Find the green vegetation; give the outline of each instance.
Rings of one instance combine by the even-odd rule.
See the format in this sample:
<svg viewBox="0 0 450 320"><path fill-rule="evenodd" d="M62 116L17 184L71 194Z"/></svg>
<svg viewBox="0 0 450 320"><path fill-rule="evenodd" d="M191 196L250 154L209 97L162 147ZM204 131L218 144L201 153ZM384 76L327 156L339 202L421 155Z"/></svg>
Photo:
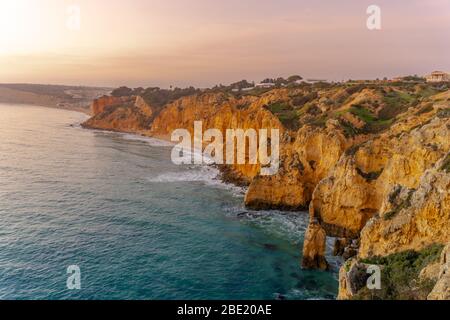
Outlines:
<svg viewBox="0 0 450 320"><path fill-rule="evenodd" d="M267 109L273 113L273 114L277 114L286 112L287 111L291 111L293 108L286 102L276 102L267 106Z"/></svg>
<svg viewBox="0 0 450 320"><path fill-rule="evenodd" d="M359 134L361 132L356 128L349 122L343 119L340 119L340 124L344 132L345 137L350 138L355 136Z"/></svg>
<svg viewBox="0 0 450 320"><path fill-rule="evenodd" d="M397 116L411 107L416 107L415 113L419 114L431 112L433 108L432 102L424 97L444 90L440 87L426 83L419 83L420 79L413 76L408 80L396 83L376 81L336 83L312 83L300 82L302 77L295 75L287 78L267 78L261 82L274 84L271 88L256 87L253 82L242 80L228 85L218 85L212 88L199 90L192 87L183 89L177 88L168 90L157 88L138 88L132 89L125 87L117 88L111 93L115 96L139 95L157 111L167 104L185 96L203 93L222 93L224 101L231 98L238 99L245 96L260 97L271 91L280 96L280 100L265 107L279 118L285 127L295 131L303 125L309 125L324 127L329 118L338 120L346 137L353 137L364 134L377 134L386 130L395 122ZM450 109L445 109L438 112L440 117L450 117ZM244 99L248 102L236 103L239 109L246 108L252 99ZM348 118L349 114L345 113L350 113L352 118L356 117L362 121L356 122ZM347 108L348 103L353 100L360 101ZM367 90L367 96L358 96L363 90ZM273 90L284 88L277 93Z"/></svg>
<svg viewBox="0 0 450 320"><path fill-rule="evenodd" d="M281 122L286 128L294 130L298 129L299 123L299 116L297 111L293 109L293 108L288 102L281 101L275 102L265 107L268 109L268 110L278 117Z"/></svg>
<svg viewBox="0 0 450 320"><path fill-rule="evenodd" d="M413 103L415 103L415 97L406 92L395 90L391 90L387 92L383 90L384 95L383 99L386 106L379 112L378 117L383 120L388 120L394 118L399 114L407 110L408 107Z"/></svg>
<svg viewBox="0 0 450 320"><path fill-rule="evenodd" d="M123 86L113 90L111 94L112 96L117 97L129 96L133 95L133 89Z"/></svg>
<svg viewBox="0 0 450 320"><path fill-rule="evenodd" d="M394 208L390 211L385 214L384 216L384 220L390 220L394 217L402 210L411 206L411 202L412 196L415 190L411 189L408 194L408 197ZM399 194L401 190L397 189L390 197L390 201L391 203L395 201L395 199Z"/></svg>
<svg viewBox="0 0 450 320"><path fill-rule="evenodd" d="M420 82L425 82L426 80L426 79L417 75L411 75L403 77L403 81L407 81Z"/></svg>
<svg viewBox="0 0 450 320"><path fill-rule="evenodd" d="M161 108L167 104L176 100L183 97L196 94L201 92L201 90L191 87L187 88L161 89L157 87L150 87L146 89L140 87L133 89L123 86L112 91L111 95L116 97L129 96L141 96L144 100L148 104L155 108Z"/></svg>
<svg viewBox="0 0 450 320"><path fill-rule="evenodd" d="M362 120L367 123L371 123L377 120L377 119L371 112L359 105L353 105L350 109L350 111L349 112L358 117Z"/></svg>
<svg viewBox="0 0 450 320"><path fill-rule="evenodd" d="M175 88L172 90L162 89L156 87L152 88L147 88L140 94L145 101L153 107L160 108L167 104L176 100L183 97L201 93L201 90L193 87L185 88L184 89L180 88Z"/></svg>
<svg viewBox="0 0 450 320"><path fill-rule="evenodd" d="M365 87L365 85L361 84L355 84L357 85L352 85L349 87L345 89L346 93L349 95L353 95L353 94L361 92Z"/></svg>
<svg viewBox="0 0 450 320"><path fill-rule="evenodd" d="M304 105L318 98L318 93L315 91L312 92L305 95L301 95L293 97L292 102L293 105L297 107L303 106Z"/></svg>
<svg viewBox="0 0 450 320"><path fill-rule="evenodd" d="M420 97L427 98L439 92L433 86L427 85L421 85L419 88L417 93Z"/></svg>
<svg viewBox="0 0 450 320"><path fill-rule="evenodd" d="M326 115L322 115L322 116L315 118L311 121L310 121L307 123L313 126L322 128L326 126L326 123L328 119Z"/></svg>
<svg viewBox="0 0 450 320"><path fill-rule="evenodd" d="M431 291L435 283L431 280L419 279L420 271L429 264L437 262L444 246L439 244L434 244L418 252L410 250L390 255L386 257L374 257L360 261L366 264L379 265L383 267L382 272L382 289L370 291L364 287L353 299L384 299L382 300L405 299L411 300L420 299L424 299Z"/></svg>

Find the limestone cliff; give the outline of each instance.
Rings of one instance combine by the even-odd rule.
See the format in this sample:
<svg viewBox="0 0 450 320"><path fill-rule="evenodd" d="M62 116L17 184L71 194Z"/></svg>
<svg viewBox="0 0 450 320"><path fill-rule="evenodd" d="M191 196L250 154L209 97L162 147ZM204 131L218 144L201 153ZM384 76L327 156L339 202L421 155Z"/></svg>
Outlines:
<svg viewBox="0 0 450 320"><path fill-rule="evenodd" d="M436 263L434 259L430 259L430 248L438 244L450 243L450 153L447 154L423 174L417 188L409 188L399 185L393 187L382 203L380 213L371 218L362 230L358 256L347 261L340 271L340 281L339 299L394 298L421 299L450 299L450 279L448 271L450 251L448 245L442 250L440 263ZM365 287L368 276L366 272L368 264L373 264L387 267L382 273L384 281L382 290L369 290Z"/></svg>
<svg viewBox="0 0 450 320"><path fill-rule="evenodd" d="M362 231L359 257L364 258L375 256L383 256L411 249L420 250L434 243L446 243L450 241L450 173L443 167L450 159L450 153L425 172L416 188L410 188L399 185L393 187L382 203L380 213L369 221Z"/></svg>
<svg viewBox="0 0 450 320"><path fill-rule="evenodd" d="M383 208L383 203L392 191L393 187L397 185L412 189L418 188L421 179L426 170L430 168L450 150L450 120L446 117L439 117L439 107L428 115L411 116L387 132L376 137L355 148L348 149L336 165L328 177L319 182L314 192L310 207L311 222L318 221L328 236L334 237L355 239L359 238L361 230L365 227L367 222Z"/></svg>
<svg viewBox="0 0 450 320"><path fill-rule="evenodd" d="M169 139L172 132L177 129L185 129L189 131L194 138L194 121L202 121L202 126L203 132L209 129L219 129L225 138L227 129L252 129L256 130L263 129L279 129L282 136L284 129L277 117L263 107L283 92L261 97L259 100L252 97L248 97L241 99L234 98L221 93L213 93L191 96L180 99L166 106L154 120L151 126L150 135L164 139ZM260 164L231 165L235 179L244 181L248 184L258 173L260 169Z"/></svg>
<svg viewBox="0 0 450 320"><path fill-rule="evenodd" d="M94 100L91 107L91 111L94 116L82 124L84 127L91 128L114 131L128 132L132 133L145 134L149 132L149 127L152 120L153 108L143 101L142 97L117 97L105 96L98 99Z"/></svg>
<svg viewBox="0 0 450 320"><path fill-rule="evenodd" d="M318 182L327 176L328 172L334 165L348 146L349 142L345 138L341 130L335 121L329 120L324 128L320 128L308 125L301 128L288 141L284 141L282 148L280 169L276 175L272 176L257 176L252 182L246 195L245 202L247 206L257 209L270 208L303 209L308 206L311 200L312 194Z"/></svg>
<svg viewBox="0 0 450 320"><path fill-rule="evenodd" d="M436 283L433 289L430 293L427 298L429 300L450 300L450 242L442 251L439 263L437 264L438 270Z"/></svg>
<svg viewBox="0 0 450 320"><path fill-rule="evenodd" d="M94 116L84 124L86 127L135 133L167 139L175 129L186 129L193 135L195 121L203 121L203 131L213 128L218 129L224 134L227 129L281 129L280 170L273 176L260 176L260 166L252 164L224 166L223 171L229 180L249 185L245 200L246 206L256 209L278 208L292 210L309 208L310 224L304 240L302 267L326 269L328 265L325 259L325 242L327 237L336 237L335 254L351 260L341 278L348 278L349 272L356 280L364 268L363 259L400 254L406 250L421 250L435 243L441 244L449 241L448 172L439 168L448 166L448 153L450 149L450 91L423 84L390 85L384 82L370 85L352 84L304 85L293 88L276 89L246 94L210 90L182 97L154 105L142 97L104 97L94 102L92 109ZM341 282L341 298L354 296L358 291L346 280ZM153 101L159 102L157 90L152 89Z"/></svg>

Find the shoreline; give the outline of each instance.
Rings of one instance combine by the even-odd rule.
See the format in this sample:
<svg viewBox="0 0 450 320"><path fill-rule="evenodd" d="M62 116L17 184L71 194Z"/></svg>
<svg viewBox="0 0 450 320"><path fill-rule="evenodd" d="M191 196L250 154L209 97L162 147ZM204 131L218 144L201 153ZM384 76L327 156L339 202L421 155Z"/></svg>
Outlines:
<svg viewBox="0 0 450 320"><path fill-rule="evenodd" d="M88 107L87 109L81 108L76 108L62 107L52 106L40 104L27 103L9 102L4 102L0 101L0 105L21 106L39 107L44 108L56 110L71 111L83 114L87 116L92 117L92 115Z"/></svg>
<svg viewBox="0 0 450 320"><path fill-rule="evenodd" d="M237 177L235 172L226 165L208 164L204 163L203 166L214 168L218 170L218 173L215 179L226 185L232 186L234 188L242 189L241 190L244 196L248 189L249 183L243 179ZM88 130L96 130L105 132L116 133L126 135L132 135L138 138L146 138L153 139L166 143L175 145L177 144L166 137L162 136L157 136L147 135L142 132L124 131L113 129L96 128L85 124L85 122L77 124L82 128ZM254 210L250 208L246 208L246 209ZM194 149L194 154L196 151Z"/></svg>
<svg viewBox="0 0 450 320"><path fill-rule="evenodd" d="M210 166L218 169L219 173L217 178L223 183L232 185L235 187L248 189L249 182L237 176L237 175L230 167L226 165L208 164L202 164L206 166ZM172 141L166 136L148 135L143 132L123 131L115 129L110 129L98 128L87 125L86 126L85 122L79 124L83 129L92 130L97 130L101 131L133 135L137 137L148 138L155 139L165 143L169 143L174 145L175 147L176 143ZM194 154L196 151L194 149Z"/></svg>

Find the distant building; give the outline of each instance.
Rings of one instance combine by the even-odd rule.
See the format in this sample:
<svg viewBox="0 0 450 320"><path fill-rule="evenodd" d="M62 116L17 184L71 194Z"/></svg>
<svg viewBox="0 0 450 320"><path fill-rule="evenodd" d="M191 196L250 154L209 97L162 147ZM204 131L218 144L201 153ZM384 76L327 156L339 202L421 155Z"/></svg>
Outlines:
<svg viewBox="0 0 450 320"><path fill-rule="evenodd" d="M404 81L404 77L396 77L392 78L391 82L400 82Z"/></svg>
<svg viewBox="0 0 450 320"><path fill-rule="evenodd" d="M325 79L306 79L305 83L306 82L310 84L325 82L327 82L327 80Z"/></svg>
<svg viewBox="0 0 450 320"><path fill-rule="evenodd" d="M426 76L426 81L429 82L443 82L450 81L450 76L448 73L440 71L435 71L430 74L431 75Z"/></svg>
<svg viewBox="0 0 450 320"><path fill-rule="evenodd" d="M256 87L263 88L271 88L275 86L275 84L273 83L259 83L255 85Z"/></svg>
<svg viewBox="0 0 450 320"><path fill-rule="evenodd" d="M232 92L245 92L253 90L256 87L248 87L246 88L234 88L233 87Z"/></svg>

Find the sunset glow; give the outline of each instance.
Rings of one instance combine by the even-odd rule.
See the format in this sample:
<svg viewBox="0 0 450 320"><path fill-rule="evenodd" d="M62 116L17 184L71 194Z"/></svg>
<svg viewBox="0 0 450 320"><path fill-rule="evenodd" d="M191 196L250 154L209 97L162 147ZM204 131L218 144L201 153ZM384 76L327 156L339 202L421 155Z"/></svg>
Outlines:
<svg viewBox="0 0 450 320"><path fill-rule="evenodd" d="M202 0L192 1L130 0L126 4L122 1L84 0L71 1L49 0L2 0L0 6L0 82L35 82L76 84L119 85L125 82L131 85L156 85L167 86L172 84L205 86L221 82L226 83L241 78L258 79L263 77L296 72L309 77L320 77L332 80L341 80L351 78L373 78L413 73L426 73L434 69L449 69L450 42L444 40L450 29L450 0L422 1L378 1L382 10L383 28L379 31L369 31L366 27L366 9L370 1L323 2L305 5L302 1L210 1ZM68 26L69 6L78 6L80 10L80 30L71 30Z"/></svg>

